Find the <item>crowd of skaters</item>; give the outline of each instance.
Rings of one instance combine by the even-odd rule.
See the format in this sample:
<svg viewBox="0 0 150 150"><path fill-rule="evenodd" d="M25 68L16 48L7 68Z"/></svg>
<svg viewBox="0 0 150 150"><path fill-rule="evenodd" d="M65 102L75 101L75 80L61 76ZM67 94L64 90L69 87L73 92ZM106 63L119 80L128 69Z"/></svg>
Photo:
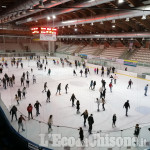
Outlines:
<svg viewBox="0 0 150 150"><path fill-rule="evenodd" d="M22 92L19 88L15 96L15 100L16 100L19 106L19 102L23 97L24 99L27 92L26 89L27 86L29 89L29 81L30 83L29 76L30 74L27 70L26 74L24 71L23 73L20 80L21 80L21 86L23 86ZM98 106L98 107L97 111L101 111L99 107L102 102L102 107L103 111L105 111L105 107L104 106L106 102L105 100L106 92L106 81L102 79L101 81L102 85L99 90L100 94L100 98L96 98L96 102ZM118 78L116 74L115 73L115 67L114 67L107 68L107 75L110 79L109 88L110 88L110 92L112 92L112 88L114 83L115 85ZM13 84L15 84L15 78L14 73L10 78L5 72L3 79L0 79L0 86L2 81L4 89L7 89L7 86L13 87ZM12 116L12 122L13 120L14 115L18 121L18 131L19 133L21 127L22 127L22 131L25 131L23 127L23 120L25 121L26 120L21 114L18 120L17 117L17 108L15 105L11 108L10 112ZM88 111L86 110L80 115L84 117L84 126L86 126L86 120L88 120L89 128L89 134L93 133L92 132L92 127L94 123L94 119L93 114L88 115ZM82 65L80 64L82 64L84 71L81 69L79 73L80 73L82 78L82 73L84 72L85 73L85 77L87 77L87 74L90 74L90 69L87 67L85 62L82 63L76 60L75 61L75 67L76 69ZM72 107L76 106L74 105L75 100L76 100L76 104L77 114L81 113L80 112L80 101L76 99L76 97L74 93L71 96L70 101L72 101ZM37 68L43 69L44 62L46 62L46 64L44 68L46 72L46 65L48 65L47 57L45 55L45 60L43 59L41 64L40 57L37 57ZM28 120L33 119L33 115L32 114L33 108L32 104L29 104L27 108L28 116ZM44 90L41 92L46 92L47 94L47 98L46 102L50 102L50 99L51 93L49 89L47 91L47 82L45 82L44 85ZM94 72L98 75L100 71L101 70L101 74L100 72L101 77L105 77L104 76L105 71L103 65L101 69L98 69L100 68L94 68ZM53 115L49 115L51 116L48 119L48 131L52 130L53 119ZM66 59L64 59L60 58L60 62L64 68L65 61L66 62L68 66L72 67L72 63ZM34 103L34 107L36 110L36 115L37 117L40 113L39 112L39 108L41 105L37 100L35 104ZM15 64L18 69L19 64L19 62L22 69L23 67L22 59L16 62L12 61L11 62L12 68ZM130 107L129 100L127 100L123 106L126 110L126 116L128 116L128 110ZM116 125L117 117L115 113L112 117L112 127L116 127ZM79 128L79 134L81 140L83 144L84 134L82 127ZM94 90L96 85L96 81L91 80L89 89ZM61 94L61 84L60 82L57 88L56 94L56 96L58 92L60 96ZM133 82L130 78L127 88L131 89L131 85L133 85ZM148 87L148 83L144 88L145 92L144 95L147 96ZM53 58L54 65L59 65L59 61L54 59ZM36 82L36 77L37 76L33 75L33 84L37 83ZM70 88L69 87L67 83L65 87L66 95L68 92L66 91ZM138 128L139 129L139 125L137 124L135 128L135 133L137 137L136 131ZM73 70L73 75L77 75L76 70ZM51 71L50 67L48 70L48 75L50 75ZM33 73L33 69L31 67L31 73ZM26 80L26 88L25 85L25 78ZM138 135L139 133L140 129L138 130ZM110 75L111 71L113 73ZM8 67L8 64L5 66Z"/></svg>

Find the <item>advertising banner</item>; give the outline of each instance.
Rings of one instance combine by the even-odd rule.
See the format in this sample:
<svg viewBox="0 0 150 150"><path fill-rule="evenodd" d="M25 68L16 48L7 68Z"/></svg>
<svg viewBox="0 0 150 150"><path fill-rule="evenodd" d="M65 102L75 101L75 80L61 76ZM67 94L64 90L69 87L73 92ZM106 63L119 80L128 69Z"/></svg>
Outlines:
<svg viewBox="0 0 150 150"><path fill-rule="evenodd" d="M137 61L128 60L124 60L124 65L136 67L137 65Z"/></svg>

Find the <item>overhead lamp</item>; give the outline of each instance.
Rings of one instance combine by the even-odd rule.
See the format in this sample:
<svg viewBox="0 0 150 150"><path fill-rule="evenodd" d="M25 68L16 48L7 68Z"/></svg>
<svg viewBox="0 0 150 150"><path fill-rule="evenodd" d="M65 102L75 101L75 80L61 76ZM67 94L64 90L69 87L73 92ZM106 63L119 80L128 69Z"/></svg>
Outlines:
<svg viewBox="0 0 150 150"><path fill-rule="evenodd" d="M123 38L120 39L123 40Z"/></svg>
<svg viewBox="0 0 150 150"><path fill-rule="evenodd" d="M75 26L76 27L77 27L76 23Z"/></svg>
<svg viewBox="0 0 150 150"><path fill-rule="evenodd" d="M141 19L144 20L146 19L146 15L143 15Z"/></svg>
<svg viewBox="0 0 150 150"><path fill-rule="evenodd" d="M3 8L7 8L7 6L3 5L4 6L0 6Z"/></svg>
<svg viewBox="0 0 150 150"><path fill-rule="evenodd" d="M77 31L79 29L75 28L74 31Z"/></svg>
<svg viewBox="0 0 150 150"><path fill-rule="evenodd" d="M84 24L81 25L84 26Z"/></svg>
<svg viewBox="0 0 150 150"><path fill-rule="evenodd" d="M51 19L48 15L47 18L47 20L50 20Z"/></svg>
<svg viewBox="0 0 150 150"><path fill-rule="evenodd" d="M61 27L64 28L64 27L65 26Z"/></svg>
<svg viewBox="0 0 150 150"><path fill-rule="evenodd" d="M124 0L118 0L119 5L120 4L124 2Z"/></svg>
<svg viewBox="0 0 150 150"><path fill-rule="evenodd" d="M129 17L128 19L127 17L125 21L129 22Z"/></svg>
<svg viewBox="0 0 150 150"><path fill-rule="evenodd" d="M54 15L51 17L54 19L57 17Z"/></svg>
<svg viewBox="0 0 150 150"><path fill-rule="evenodd" d="M30 12L34 11L34 8L31 4L29 11L32 11Z"/></svg>
<svg viewBox="0 0 150 150"><path fill-rule="evenodd" d="M112 28L115 28L115 25L112 25Z"/></svg>
<svg viewBox="0 0 150 150"><path fill-rule="evenodd" d="M68 28L70 28L70 25L68 25Z"/></svg>
<svg viewBox="0 0 150 150"><path fill-rule="evenodd" d="M103 21L101 21L100 24L103 24Z"/></svg>
<svg viewBox="0 0 150 150"><path fill-rule="evenodd" d="M142 39L143 40L145 40L144 36Z"/></svg>
<svg viewBox="0 0 150 150"><path fill-rule="evenodd" d="M37 22L38 22L38 20L34 21Z"/></svg>
<svg viewBox="0 0 150 150"><path fill-rule="evenodd" d="M94 25L92 21L91 25L93 26Z"/></svg>

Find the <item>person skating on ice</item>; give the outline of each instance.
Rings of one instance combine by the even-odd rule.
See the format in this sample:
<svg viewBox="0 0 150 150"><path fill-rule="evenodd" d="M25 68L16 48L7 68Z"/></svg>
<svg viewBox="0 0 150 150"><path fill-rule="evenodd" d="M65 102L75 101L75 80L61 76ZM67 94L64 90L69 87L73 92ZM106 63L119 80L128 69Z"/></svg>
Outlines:
<svg viewBox="0 0 150 150"><path fill-rule="evenodd" d="M102 93L102 96L105 100L106 92L106 88L105 88Z"/></svg>
<svg viewBox="0 0 150 150"><path fill-rule="evenodd" d="M131 79L130 79L128 83L128 85L127 89L130 87L131 90L131 86L133 83Z"/></svg>
<svg viewBox="0 0 150 150"><path fill-rule="evenodd" d="M47 82L45 82L44 85L44 90L41 92L46 92L47 84Z"/></svg>
<svg viewBox="0 0 150 150"><path fill-rule="evenodd" d="M74 105L74 101L77 100L74 94L75 93L73 93L70 99L71 102L72 100L72 108Z"/></svg>
<svg viewBox="0 0 150 150"><path fill-rule="evenodd" d="M117 75L115 73L114 78L114 83L115 85L118 78Z"/></svg>
<svg viewBox="0 0 150 150"><path fill-rule="evenodd" d="M61 83L58 84L60 85L58 85L56 95L57 95L58 91L60 96L61 94L60 95L61 87Z"/></svg>
<svg viewBox="0 0 150 150"><path fill-rule="evenodd" d="M73 72L73 76L75 76L76 75L77 77L76 71L74 69Z"/></svg>
<svg viewBox="0 0 150 150"><path fill-rule="evenodd" d="M113 83L113 79L114 79L112 75L110 76L111 82L112 83Z"/></svg>
<svg viewBox="0 0 150 150"><path fill-rule="evenodd" d="M66 91L70 88L69 87L67 83L65 87L66 95L68 92Z"/></svg>
<svg viewBox="0 0 150 150"><path fill-rule="evenodd" d="M126 116L128 116L128 110L130 107L129 100L127 100L124 105L123 108L127 109L126 110Z"/></svg>
<svg viewBox="0 0 150 150"><path fill-rule="evenodd" d="M19 104L19 98L17 94L15 96L15 101L16 99L18 106Z"/></svg>
<svg viewBox="0 0 150 150"><path fill-rule="evenodd" d="M33 75L33 84L37 83L36 82L36 77L37 76Z"/></svg>
<svg viewBox="0 0 150 150"><path fill-rule="evenodd" d="M93 87L93 80L91 80L89 89L91 89L92 91Z"/></svg>
<svg viewBox="0 0 150 150"><path fill-rule="evenodd" d="M96 102L98 107L97 111L99 112L100 111L99 107L101 102L100 99L96 98Z"/></svg>
<svg viewBox="0 0 150 150"><path fill-rule="evenodd" d="M144 95L147 96L148 86L148 84L147 84L144 89L145 91Z"/></svg>
<svg viewBox="0 0 150 150"><path fill-rule="evenodd" d="M23 127L23 119L25 121L24 117L21 115L20 116L18 120L18 132L20 132L20 126L22 129L22 131L26 131L25 130Z"/></svg>
<svg viewBox="0 0 150 150"><path fill-rule="evenodd" d="M41 105L37 100L35 104L34 105L34 106L36 110L36 115L37 117L40 113L39 112L39 107L41 107Z"/></svg>
<svg viewBox="0 0 150 150"><path fill-rule="evenodd" d="M17 107L15 105L11 108L10 112L11 118L11 123L13 120L14 115L15 117L17 122Z"/></svg>
<svg viewBox="0 0 150 150"><path fill-rule="evenodd" d="M51 73L51 69L49 67L48 72L49 77Z"/></svg>
<svg viewBox="0 0 150 150"><path fill-rule="evenodd" d="M100 87L99 91L100 93L100 98L102 98L103 92L103 87Z"/></svg>
<svg viewBox="0 0 150 150"><path fill-rule="evenodd" d="M80 111L80 103L78 99L76 103L77 114L78 114L80 113L79 109Z"/></svg>
<svg viewBox="0 0 150 150"><path fill-rule="evenodd" d="M111 81L109 85L110 91L111 92L112 92L112 88L113 86Z"/></svg>
<svg viewBox="0 0 150 150"><path fill-rule="evenodd" d="M46 102L50 102L50 99L51 93L49 89L47 91L47 98Z"/></svg>
<svg viewBox="0 0 150 150"><path fill-rule="evenodd" d="M136 124L134 132L134 137L135 135L136 140L135 144L138 144L138 138L140 133L141 127L140 129L139 124Z"/></svg>
<svg viewBox="0 0 150 150"><path fill-rule="evenodd" d="M80 115L83 116L84 120L84 126L86 126L86 121L88 117L88 111L86 110Z"/></svg>
<svg viewBox="0 0 150 150"><path fill-rule="evenodd" d="M82 68L80 71L81 76L82 78L82 72L83 74Z"/></svg>
<svg viewBox="0 0 150 150"><path fill-rule="evenodd" d="M104 112L105 110L105 103L106 103L104 98L102 98L102 108Z"/></svg>
<svg viewBox="0 0 150 150"><path fill-rule="evenodd" d="M87 68L85 68L85 77L87 77L87 74L88 72Z"/></svg>
<svg viewBox="0 0 150 150"><path fill-rule="evenodd" d="M93 82L93 86L92 90L95 90L96 82L96 81Z"/></svg>
<svg viewBox="0 0 150 150"><path fill-rule="evenodd" d="M17 92L18 94L19 100L21 100L21 93L22 93L20 89L19 88Z"/></svg>
<svg viewBox="0 0 150 150"><path fill-rule="evenodd" d="M22 98L25 98L27 92L26 91L26 87L23 87L22 92Z"/></svg>
<svg viewBox="0 0 150 150"><path fill-rule="evenodd" d="M32 112L33 108L31 104L29 104L27 108L28 114L28 120L30 120L30 116L33 120L33 117Z"/></svg>
<svg viewBox="0 0 150 150"><path fill-rule="evenodd" d="M96 72L98 75L99 69L99 68L96 68Z"/></svg>
<svg viewBox="0 0 150 150"><path fill-rule="evenodd" d="M48 132L52 131L53 118L53 115L50 115L48 121Z"/></svg>
<svg viewBox="0 0 150 150"><path fill-rule="evenodd" d="M93 114L91 114L88 118L89 129L88 130L89 134L92 134L92 127L94 123L94 121Z"/></svg>
<svg viewBox="0 0 150 150"><path fill-rule="evenodd" d="M80 127L79 130L79 137L82 145L84 145L84 135L82 127Z"/></svg>
<svg viewBox="0 0 150 150"><path fill-rule="evenodd" d="M26 80L26 87L30 88L29 87L29 84L30 82L28 77Z"/></svg>
<svg viewBox="0 0 150 150"><path fill-rule="evenodd" d="M112 127L116 127L116 122L117 118L115 113L112 118Z"/></svg>

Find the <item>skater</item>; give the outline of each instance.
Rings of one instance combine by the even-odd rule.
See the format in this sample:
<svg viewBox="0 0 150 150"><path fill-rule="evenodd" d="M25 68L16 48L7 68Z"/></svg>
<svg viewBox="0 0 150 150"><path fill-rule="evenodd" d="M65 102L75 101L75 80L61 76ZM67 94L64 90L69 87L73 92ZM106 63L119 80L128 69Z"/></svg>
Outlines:
<svg viewBox="0 0 150 150"><path fill-rule="evenodd" d="M75 93L73 93L70 99L71 102L72 100L72 108L74 105L75 98L77 100L74 94Z"/></svg>
<svg viewBox="0 0 150 150"><path fill-rule="evenodd" d="M25 98L26 92L26 88L25 86L22 90L22 98Z"/></svg>
<svg viewBox="0 0 150 150"><path fill-rule="evenodd" d="M89 128L88 132L90 133L88 134L92 134L92 126L94 123L93 114L91 114L88 119Z"/></svg>
<svg viewBox="0 0 150 150"><path fill-rule="evenodd" d="M50 115L48 121L48 132L52 131L53 118L53 115Z"/></svg>
<svg viewBox="0 0 150 150"><path fill-rule="evenodd" d="M110 76L111 82L112 84L113 82L113 76L112 75Z"/></svg>
<svg viewBox="0 0 150 150"><path fill-rule="evenodd" d="M79 100L77 100L76 105L77 110L77 114L78 114L80 113L79 109L80 111L80 104Z"/></svg>
<svg viewBox="0 0 150 150"><path fill-rule="evenodd" d="M37 117L40 113L39 112L39 105L41 108L41 105L37 100L35 104L34 105L34 106L36 110L36 115Z"/></svg>
<svg viewBox="0 0 150 150"><path fill-rule="evenodd" d="M84 143L84 136L82 127L80 127L79 132L79 136L82 146Z"/></svg>
<svg viewBox="0 0 150 150"><path fill-rule="evenodd" d="M65 87L66 93L67 95L67 91L69 88L67 83Z"/></svg>
<svg viewBox="0 0 150 150"><path fill-rule="evenodd" d="M23 121L22 123L23 119L25 121L24 117L21 115L20 116L18 120L18 132L20 132L20 127L22 127L22 131L26 131L25 130L23 127Z"/></svg>
<svg viewBox="0 0 150 150"><path fill-rule="evenodd" d="M61 83L58 84L60 85L58 85L56 95L57 95L58 91L60 96L61 94L60 95L61 87Z"/></svg>
<svg viewBox="0 0 150 150"><path fill-rule="evenodd" d="M31 67L31 73L33 73L33 69Z"/></svg>
<svg viewBox="0 0 150 150"><path fill-rule="evenodd" d="M28 80L29 77L29 71L26 72L27 78Z"/></svg>
<svg viewBox="0 0 150 150"><path fill-rule="evenodd" d="M24 86L24 77L22 75L21 80L21 86Z"/></svg>
<svg viewBox="0 0 150 150"><path fill-rule="evenodd" d="M30 88L29 87L29 81L30 83L29 78L27 78L26 81L26 87Z"/></svg>
<svg viewBox="0 0 150 150"><path fill-rule="evenodd" d="M104 112L105 110L105 106L104 108L105 102L105 100L106 99L102 98L102 106Z"/></svg>
<svg viewBox="0 0 150 150"><path fill-rule="evenodd" d="M86 110L80 115L84 117L84 126L86 126L86 121L88 117L88 111Z"/></svg>
<svg viewBox="0 0 150 150"><path fill-rule="evenodd" d="M87 68L85 68L85 77L87 77L87 74L88 72Z"/></svg>
<svg viewBox="0 0 150 150"><path fill-rule="evenodd" d="M81 76L82 78L82 72L83 74L82 68L80 71Z"/></svg>
<svg viewBox="0 0 150 150"><path fill-rule="evenodd" d="M138 140L138 138L141 128L140 129L139 124L136 124L134 132L135 138L136 136L136 140L135 144L137 144Z"/></svg>
<svg viewBox="0 0 150 150"><path fill-rule="evenodd" d="M50 98L51 94L50 90L48 88L47 94L47 98L46 102L50 102Z"/></svg>
<svg viewBox="0 0 150 150"><path fill-rule="evenodd" d="M77 77L76 71L74 69L73 72L73 76L75 76L76 75Z"/></svg>
<svg viewBox="0 0 150 150"><path fill-rule="evenodd" d="M15 105L11 108L10 113L11 117L12 115L11 119L11 123L13 120L14 114L17 122L17 107Z"/></svg>
<svg viewBox="0 0 150 150"><path fill-rule="evenodd" d="M21 65L21 68L23 68L23 63L19 64Z"/></svg>
<svg viewBox="0 0 150 150"><path fill-rule="evenodd" d="M105 90L106 82L106 81L102 79L102 86Z"/></svg>
<svg viewBox="0 0 150 150"><path fill-rule="evenodd" d="M106 92L106 87L103 91L102 96L105 100Z"/></svg>
<svg viewBox="0 0 150 150"><path fill-rule="evenodd" d="M15 97L15 101L16 99L18 106L19 104L19 98L16 93Z"/></svg>
<svg viewBox="0 0 150 150"><path fill-rule="evenodd" d="M100 101L101 103L100 99L96 98L96 102L98 106L97 112L98 111L99 112L100 111L99 107L100 105Z"/></svg>
<svg viewBox="0 0 150 150"><path fill-rule="evenodd" d="M148 86L148 84L147 84L144 89L145 91L144 95L147 96Z"/></svg>
<svg viewBox="0 0 150 150"><path fill-rule="evenodd" d="M96 71L98 75L99 70L98 67L96 70Z"/></svg>
<svg viewBox="0 0 150 150"><path fill-rule="evenodd" d="M44 90L41 92L44 92L45 91L46 93L47 83L46 81L44 84Z"/></svg>
<svg viewBox="0 0 150 150"><path fill-rule="evenodd" d="M128 116L128 110L130 107L129 100L127 100L127 103L126 101L123 107L124 108L125 106L126 112L126 116Z"/></svg>
<svg viewBox="0 0 150 150"><path fill-rule="evenodd" d="M112 67L112 73L116 72L115 71L115 67Z"/></svg>
<svg viewBox="0 0 150 150"><path fill-rule="evenodd" d="M117 118L115 113L112 118L112 127L116 127L116 122Z"/></svg>
<svg viewBox="0 0 150 150"><path fill-rule="evenodd" d="M100 87L99 91L100 93L100 100L102 98L103 92L103 87Z"/></svg>
<svg viewBox="0 0 150 150"><path fill-rule="evenodd" d="M112 92L112 88L113 86L111 81L109 85L110 91L111 92Z"/></svg>
<svg viewBox="0 0 150 150"><path fill-rule="evenodd" d="M93 89L91 90L95 90L96 82L95 80L93 83Z"/></svg>
<svg viewBox="0 0 150 150"><path fill-rule="evenodd" d="M21 93L22 93L19 88L17 92L18 94L19 100L21 100Z"/></svg>
<svg viewBox="0 0 150 150"><path fill-rule="evenodd" d="M27 108L28 114L28 120L30 120L30 115L33 120L32 111L33 107L32 106L30 103Z"/></svg>
<svg viewBox="0 0 150 150"><path fill-rule="evenodd" d="M36 77L37 76L33 75L33 84L36 83Z"/></svg>
<svg viewBox="0 0 150 150"><path fill-rule="evenodd" d="M48 75L50 75L51 71L50 67L48 70Z"/></svg>
<svg viewBox="0 0 150 150"><path fill-rule="evenodd" d="M131 86L133 83L131 79L130 79L128 83L128 85L127 89L130 87L131 90Z"/></svg>
<svg viewBox="0 0 150 150"><path fill-rule="evenodd" d="M107 78L110 74L110 70L111 69L107 68Z"/></svg>
<svg viewBox="0 0 150 150"><path fill-rule="evenodd" d="M115 85L118 78L117 75L115 73L114 78L114 83Z"/></svg>
<svg viewBox="0 0 150 150"><path fill-rule="evenodd" d="M93 87L93 80L91 80L89 89L91 89L92 91Z"/></svg>
<svg viewBox="0 0 150 150"><path fill-rule="evenodd" d="M95 75L97 70L95 67L94 70Z"/></svg>

